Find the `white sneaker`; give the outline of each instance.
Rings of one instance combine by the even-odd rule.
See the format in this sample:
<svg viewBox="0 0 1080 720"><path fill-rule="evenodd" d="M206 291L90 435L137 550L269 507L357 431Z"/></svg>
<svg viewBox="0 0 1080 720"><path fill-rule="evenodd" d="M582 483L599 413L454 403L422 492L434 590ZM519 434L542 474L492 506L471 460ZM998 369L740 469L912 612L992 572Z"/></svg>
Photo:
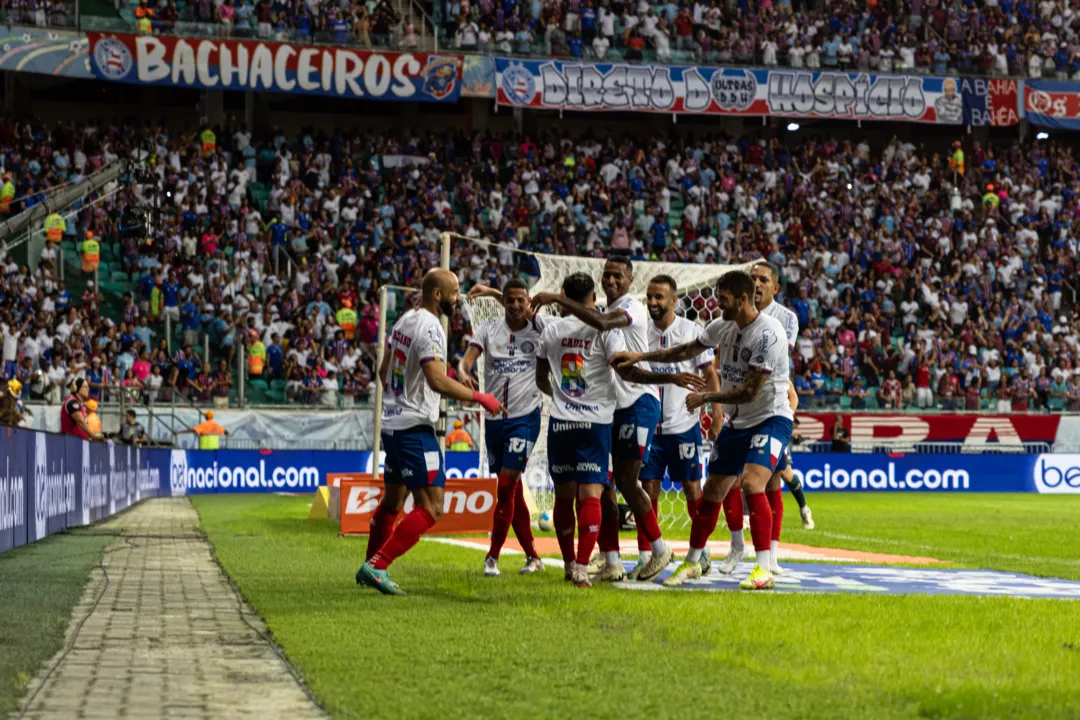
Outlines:
<svg viewBox="0 0 1080 720"><path fill-rule="evenodd" d="M666 546L664 554L657 555L655 552L649 561L638 574L637 579L643 582L650 582L657 578L673 559L673 552L670 546Z"/></svg>
<svg viewBox="0 0 1080 720"><path fill-rule="evenodd" d="M784 574L784 570L778 564L775 559L770 559L770 565L768 569L770 573L774 575L779 576Z"/></svg>
<svg viewBox="0 0 1080 720"><path fill-rule="evenodd" d="M589 565L587 567L588 574L598 574L606 563L604 555L596 551L590 559Z"/></svg>
<svg viewBox="0 0 1080 720"><path fill-rule="evenodd" d="M741 550L731 549L719 567L719 573L729 575L733 573L738 566L740 562L748 557L748 553L745 547Z"/></svg>
<svg viewBox="0 0 1080 720"><path fill-rule="evenodd" d="M621 581L626 579L626 572L621 562L616 565L604 563L598 572L593 575L593 579L602 582L612 582Z"/></svg>
<svg viewBox="0 0 1080 720"><path fill-rule="evenodd" d="M815 526L810 507L806 506L801 509L800 512L804 529L809 530L813 530Z"/></svg>
<svg viewBox="0 0 1080 720"><path fill-rule="evenodd" d="M583 588L591 588L592 584L589 579L586 566L575 563L574 568L571 574L571 581L576 587Z"/></svg>
<svg viewBox="0 0 1080 720"><path fill-rule="evenodd" d="M490 577L501 575L499 567L498 560L495 558L489 556L485 558L484 565L484 576L488 576Z"/></svg>
<svg viewBox="0 0 1080 720"><path fill-rule="evenodd" d="M519 574L531 574L544 571L545 567L541 559L537 557L528 558L523 568L519 572Z"/></svg>
<svg viewBox="0 0 1080 720"><path fill-rule="evenodd" d="M577 567L577 563L572 561L571 562L564 564L564 580L568 582L572 581L574 569Z"/></svg>

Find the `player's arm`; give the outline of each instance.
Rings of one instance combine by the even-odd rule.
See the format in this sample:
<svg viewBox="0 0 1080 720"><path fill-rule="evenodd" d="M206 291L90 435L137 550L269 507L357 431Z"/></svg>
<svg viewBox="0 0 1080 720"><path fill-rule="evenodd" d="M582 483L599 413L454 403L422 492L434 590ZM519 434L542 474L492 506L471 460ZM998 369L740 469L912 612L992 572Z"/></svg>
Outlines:
<svg viewBox="0 0 1080 720"><path fill-rule="evenodd" d="M710 361L701 365L699 368L704 379L706 392L713 393L718 393L720 390L720 381L714 363ZM722 405L717 402L712 402L712 423L710 426L710 434L714 436L719 430L723 423L724 415ZM712 429L715 428L715 433Z"/></svg>
<svg viewBox="0 0 1080 720"><path fill-rule="evenodd" d="M468 347L458 366L458 374L461 384L471 389L476 389L473 380L473 372L476 361L479 357L482 351L478 344L471 342Z"/></svg>
<svg viewBox="0 0 1080 720"><path fill-rule="evenodd" d="M642 384L673 384L693 391L705 389L706 385L704 378L698 374L685 372L675 373L659 373L645 370L634 365L623 365L614 369L622 379L628 382Z"/></svg>
<svg viewBox="0 0 1080 720"><path fill-rule="evenodd" d="M493 298L501 304L503 299L503 295L498 289L492 288L482 284L477 284L472 287L467 294L467 300L474 300L478 298L487 297Z"/></svg>
<svg viewBox="0 0 1080 720"><path fill-rule="evenodd" d="M746 381L743 385L724 392L693 392L688 395L686 401L687 408L692 411L708 403L733 404L742 404L752 402L764 386L768 374L761 369L752 367L747 371Z"/></svg>
<svg viewBox="0 0 1080 720"><path fill-rule="evenodd" d="M643 353L623 352L616 353L611 359L612 366L618 371L623 367L630 367L642 362L671 363L676 363L693 359L699 356L705 346L697 339L671 348Z"/></svg>
<svg viewBox="0 0 1080 720"><path fill-rule="evenodd" d="M449 377L442 359L438 358L429 358L421 366L426 380L430 388L444 397L462 402L475 402L479 404L490 413L505 412L504 408L493 395L478 392Z"/></svg>
<svg viewBox="0 0 1080 720"><path fill-rule="evenodd" d="M799 397L794 388L794 384L789 381L787 394L790 407L793 413L797 411L799 404Z"/></svg>
<svg viewBox="0 0 1080 720"><path fill-rule="evenodd" d="M389 384L389 373L391 357L391 348L387 346L384 350L383 357L378 373L378 377L380 381L385 386Z"/></svg>
<svg viewBox="0 0 1080 720"><path fill-rule="evenodd" d="M589 308L580 303L559 294L551 293L539 293L530 300L532 309L536 310L546 305L557 304L588 325L602 332L629 327L631 323L630 315L623 311L617 311L602 313L593 308Z"/></svg>
<svg viewBox="0 0 1080 720"><path fill-rule="evenodd" d="M551 398L553 390L551 383L551 373L549 361L545 358L537 357L536 362L536 384L538 389L544 394Z"/></svg>

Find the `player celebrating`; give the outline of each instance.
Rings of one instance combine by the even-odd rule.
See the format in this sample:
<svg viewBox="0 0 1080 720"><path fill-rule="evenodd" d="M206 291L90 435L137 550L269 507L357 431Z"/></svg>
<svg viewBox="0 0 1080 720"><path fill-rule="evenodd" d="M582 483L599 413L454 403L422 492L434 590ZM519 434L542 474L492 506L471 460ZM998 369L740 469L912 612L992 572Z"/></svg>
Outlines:
<svg viewBox="0 0 1080 720"><path fill-rule="evenodd" d="M773 513L773 526L770 547L771 566L769 570L775 575L783 572L777 561L778 545L782 530L784 507L780 482L786 483L798 503L804 528L813 529L813 519L800 483L795 477L791 469L790 447L788 447L766 489L766 495ZM773 264L761 260L751 268L750 274L755 284L755 306L762 313L778 320L784 328L787 340L789 357L794 350L798 334L798 320L796 314L773 299L779 288L779 271ZM743 539L744 498L741 488L733 488L724 501L724 513L731 536L730 551L720 567L720 573L731 574L747 555ZM790 382L788 388L788 400L792 413L796 412L799 400Z"/></svg>
<svg viewBox="0 0 1080 720"><path fill-rule="evenodd" d="M499 555L511 525L526 555L526 562L521 575L544 570L535 548L529 508L526 503L521 477L540 431L542 398L535 381L536 349L539 343L542 320L538 317L535 323L529 320L529 299L526 284L515 279L506 283L500 294L481 286L469 292L470 299L484 294L501 299L505 316L477 324L473 330L473 338L459 365L459 376L463 384L471 388L474 365L482 352L485 356L484 387L496 394L506 409L507 416L490 415L486 418L485 441L489 466L498 478L497 498L489 552L484 561L484 575L499 576Z"/></svg>
<svg viewBox="0 0 1080 720"><path fill-rule="evenodd" d="M448 377L445 368L446 339L438 315L450 315L460 298L458 281L454 273L436 268L423 277L421 305L417 310L406 314L394 325L378 376L389 390L385 397L383 408L382 444L385 449L385 494L371 520L367 559L355 576L357 583L374 587L384 594L403 595L404 591L391 579L387 571L390 564L416 544L422 534L431 529L441 516L444 504L445 472L442 453L434 429L439 416L439 395L465 402L477 402L490 413L499 413L503 406L491 395L474 391ZM404 502L406 489L413 494L414 508L394 530L394 522Z"/></svg>
<svg viewBox="0 0 1080 720"><path fill-rule="evenodd" d="M649 497L639 482L639 471L648 459L654 434L660 419L659 393L656 389L617 377L615 381L617 402L612 431L613 481L633 512L638 527L642 528L652 553L650 560L638 573L638 580L649 581L658 576L671 560L672 552L664 541ZM607 301L607 313L602 313L564 296L544 292L532 299L535 307L554 302L591 327L602 332L624 328L625 343L631 354L648 352L648 329L646 312L642 303L629 295L633 274L630 259L614 257L606 262L601 280ZM606 560L598 571L598 579L606 581L625 579L625 572L619 555L618 504L614 488L605 490L603 522L599 543Z"/></svg>
<svg viewBox="0 0 1080 720"><path fill-rule="evenodd" d="M701 575L700 559L718 519L723 499L736 482L749 492L751 533L758 561L749 577L739 583L743 589L765 589L773 587L770 551L772 512L764 491L790 440L793 416L787 399L788 365L784 329L776 319L759 312L753 304L754 282L746 272L732 271L722 276L716 283L716 301L723 317L710 323L696 341L645 354L623 353L612 360L617 368L641 362L679 362L698 357L702 347L716 347L721 369L721 392L688 394L686 401L688 411L710 402L722 402L727 424L714 442L702 499L692 525L689 554L664 584L677 585Z"/></svg>
<svg viewBox="0 0 1080 720"><path fill-rule="evenodd" d="M626 347L619 328L600 331L577 317L566 317L548 324L542 334L536 360L536 382L541 391L552 396L548 437L549 468L555 487L554 525L569 579L580 587L592 587L587 572L588 562L599 533L602 514L600 498L608 484L608 458L613 440L612 423L616 415L618 382L608 361ZM692 389L705 387L700 376L685 373L665 374L646 371L625 363L617 372L623 381L636 384L655 383L676 383ZM593 279L584 273L576 273L564 280L562 298L586 312L595 312L595 293ZM579 501L577 520L579 545L574 553L574 516L575 498ZM550 382L554 372L556 383Z"/></svg>
<svg viewBox="0 0 1080 720"><path fill-rule="evenodd" d="M685 403L687 391L679 387L660 386L661 419L648 459L641 471L641 483L650 497L653 511L657 512L662 481L666 471L672 481L680 483L686 499L687 511L692 521L696 514L701 495L701 472L699 454L701 439L699 413L687 411ZM658 350L694 341L701 335L699 324L675 314L677 283L669 275L658 275L651 280L647 288L646 305L651 319L648 332L650 350ZM702 372L707 391L719 391L719 383L714 367L712 350L705 347L695 359L674 364L653 364L650 369L656 372ZM651 549L640 526L638 532L640 560L628 576L634 580L651 558ZM716 404L709 436L714 438L722 424L722 412ZM702 575L708 574L712 565L706 551L701 557Z"/></svg>

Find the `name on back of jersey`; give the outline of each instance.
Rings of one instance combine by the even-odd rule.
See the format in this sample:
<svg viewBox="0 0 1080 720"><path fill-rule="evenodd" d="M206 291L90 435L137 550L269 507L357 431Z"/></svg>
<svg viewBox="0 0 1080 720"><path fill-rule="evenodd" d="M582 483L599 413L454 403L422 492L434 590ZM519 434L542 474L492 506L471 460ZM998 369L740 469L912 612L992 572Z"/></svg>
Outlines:
<svg viewBox="0 0 1080 720"><path fill-rule="evenodd" d="M592 341L588 339L570 337L568 338L562 338L561 343L561 347L568 348L581 348L585 350L588 350Z"/></svg>
<svg viewBox="0 0 1080 720"><path fill-rule="evenodd" d="M399 344L407 348L411 347L412 341L411 337L401 332L397 329L392 329L392 342Z"/></svg>

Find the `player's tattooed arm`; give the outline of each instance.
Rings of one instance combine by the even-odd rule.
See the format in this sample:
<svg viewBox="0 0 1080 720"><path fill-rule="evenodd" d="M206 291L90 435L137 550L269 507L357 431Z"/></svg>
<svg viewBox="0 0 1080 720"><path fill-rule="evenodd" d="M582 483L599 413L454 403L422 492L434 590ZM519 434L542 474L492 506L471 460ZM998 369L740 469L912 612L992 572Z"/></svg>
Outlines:
<svg viewBox="0 0 1080 720"><path fill-rule="evenodd" d="M550 397L552 396L553 391L551 383L551 371L549 362L546 358L536 358L536 385L541 392Z"/></svg>
<svg viewBox="0 0 1080 720"><path fill-rule="evenodd" d="M627 382L643 384L673 384L694 391L705 389L706 385L704 378L698 374L685 372L675 373L659 373L645 370L635 366L624 366L616 369L621 378Z"/></svg>
<svg viewBox="0 0 1080 720"><path fill-rule="evenodd" d="M469 291L467 295L467 300L474 300L483 297L490 297L496 299L501 305L503 297L502 292L497 289L481 284L475 284Z"/></svg>
<svg viewBox="0 0 1080 720"><path fill-rule="evenodd" d="M743 385L724 392L691 392L686 399L687 409L692 411L708 403L735 404L741 404L753 401L756 397L765 383L766 375L756 368L750 368L747 373L746 381Z"/></svg>
<svg viewBox="0 0 1080 720"><path fill-rule="evenodd" d="M628 327L630 323L630 317L624 312L619 311L603 313L593 308L589 308L560 294L546 292L542 292L531 298L530 303L534 311L546 305L556 304L588 325L600 331L608 331Z"/></svg>
<svg viewBox="0 0 1080 720"><path fill-rule="evenodd" d="M675 363L694 359L701 354L704 347L696 340L662 350L652 351L646 353L620 352L614 354L611 359L612 366L618 370L623 367L629 367L634 366L642 362Z"/></svg>

